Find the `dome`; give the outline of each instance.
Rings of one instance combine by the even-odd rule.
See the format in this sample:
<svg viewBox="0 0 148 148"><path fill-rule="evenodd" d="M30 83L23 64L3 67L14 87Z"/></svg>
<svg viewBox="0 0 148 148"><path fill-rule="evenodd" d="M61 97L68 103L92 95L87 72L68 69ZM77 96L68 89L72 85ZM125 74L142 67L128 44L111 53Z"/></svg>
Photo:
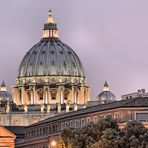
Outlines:
<svg viewBox="0 0 148 148"><path fill-rule="evenodd" d="M83 68L80 60L76 53L74 52L72 48L71 48L60 40L58 36L58 31L57 26L52 17L51 11L50 10L47 22L44 25L43 33L43 37L40 42L35 45L27 52L22 61L19 68L18 78L26 77L49 76L70 76L81 77L85 77Z"/></svg>
<svg viewBox="0 0 148 148"><path fill-rule="evenodd" d="M107 103L111 102L116 101L116 97L113 93L109 91L109 87L106 81L103 88L103 92L102 92L97 96L97 100L98 100L100 104Z"/></svg>
<svg viewBox="0 0 148 148"><path fill-rule="evenodd" d="M12 91L13 95L14 101L17 105L36 105L40 104L40 105L44 104L48 105L49 103L53 108L57 104L70 104L74 106L76 104L80 105L86 104L90 97L90 90L89 86L86 86L86 80L84 72L83 67L79 58L73 49L59 39L59 30L57 29L57 25L53 19L51 11L49 11L48 19L47 20L42 31L42 36L41 40L30 49L23 58L21 63L19 67L17 79L16 78L17 85L13 87Z"/></svg>
<svg viewBox="0 0 148 148"><path fill-rule="evenodd" d="M13 100L11 94L8 92L7 91L5 83L3 82L1 86L0 93L0 101L2 102L6 102L7 101L12 102Z"/></svg>
<svg viewBox="0 0 148 148"><path fill-rule="evenodd" d="M57 75L61 76L74 76L83 77L85 76L84 73L82 65L78 57L74 51L68 46L61 41L59 40L54 40L48 39L50 40L42 40L31 49L29 50L23 59L20 66L19 71L19 75L18 77L40 76L53 76Z"/></svg>
<svg viewBox="0 0 148 148"><path fill-rule="evenodd" d="M0 91L0 101L4 102L7 101L12 102L13 100L11 94L8 92Z"/></svg>

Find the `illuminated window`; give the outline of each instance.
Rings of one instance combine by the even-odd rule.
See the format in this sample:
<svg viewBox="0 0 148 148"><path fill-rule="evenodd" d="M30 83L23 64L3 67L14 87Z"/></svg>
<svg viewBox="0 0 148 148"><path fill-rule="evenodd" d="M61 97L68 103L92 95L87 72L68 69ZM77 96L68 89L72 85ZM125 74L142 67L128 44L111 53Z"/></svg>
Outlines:
<svg viewBox="0 0 148 148"><path fill-rule="evenodd" d="M52 90L51 92L51 96L52 100L56 100L56 90Z"/></svg>

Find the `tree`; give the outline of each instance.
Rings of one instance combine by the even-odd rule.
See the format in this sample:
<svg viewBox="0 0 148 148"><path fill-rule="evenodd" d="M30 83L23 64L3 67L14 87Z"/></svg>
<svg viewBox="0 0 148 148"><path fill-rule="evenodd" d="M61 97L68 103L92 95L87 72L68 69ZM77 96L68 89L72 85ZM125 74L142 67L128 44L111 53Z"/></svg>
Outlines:
<svg viewBox="0 0 148 148"><path fill-rule="evenodd" d="M64 142L64 146L67 148L68 148L69 143L70 145L70 141L72 134L72 130L70 129L66 129L68 128L64 129L61 133L61 137L63 142Z"/></svg>
<svg viewBox="0 0 148 148"><path fill-rule="evenodd" d="M128 122L126 127L123 129L119 129L118 125L116 121L109 117L106 118L101 120L99 120L97 124L91 123L88 125L82 128L74 129L66 129L62 131L61 136L61 137L64 142L66 148L68 148L68 144L72 146L72 148L125 148L148 148L148 129L145 128L141 123L134 121Z"/></svg>
<svg viewBox="0 0 148 148"><path fill-rule="evenodd" d="M120 140L120 136L118 130L110 128L108 129L106 129L103 133L103 134L100 139L98 143L98 147L101 148L119 148L118 141L119 138Z"/></svg>
<svg viewBox="0 0 148 148"><path fill-rule="evenodd" d="M129 148L146 148L146 145L148 148L148 132L147 128L144 127L142 123L135 121L130 121L132 122L128 122L126 127L122 130L122 135L120 140L118 141L120 146L122 147L123 146Z"/></svg>
<svg viewBox="0 0 148 148"><path fill-rule="evenodd" d="M98 142L104 131L105 130L109 128L113 128L114 129L118 128L117 122L111 118L109 117L106 118L98 121L100 122L96 123L98 124L91 123L86 126L82 128L74 129L65 129L62 131L61 136L62 140L64 141L65 147L68 147L69 144L71 144L73 148L84 148L90 147Z"/></svg>

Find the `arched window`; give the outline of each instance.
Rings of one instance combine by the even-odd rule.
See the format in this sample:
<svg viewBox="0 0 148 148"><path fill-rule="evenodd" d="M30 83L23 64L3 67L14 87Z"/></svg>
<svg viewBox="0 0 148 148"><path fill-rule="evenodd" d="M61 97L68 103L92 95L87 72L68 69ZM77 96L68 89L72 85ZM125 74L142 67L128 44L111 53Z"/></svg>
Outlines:
<svg viewBox="0 0 148 148"><path fill-rule="evenodd" d="M51 96L52 100L56 100L56 93L57 93L56 89L52 89L51 92Z"/></svg>
<svg viewBox="0 0 148 148"><path fill-rule="evenodd" d="M38 93L39 100L43 100L43 91L44 90L40 89L39 88Z"/></svg>

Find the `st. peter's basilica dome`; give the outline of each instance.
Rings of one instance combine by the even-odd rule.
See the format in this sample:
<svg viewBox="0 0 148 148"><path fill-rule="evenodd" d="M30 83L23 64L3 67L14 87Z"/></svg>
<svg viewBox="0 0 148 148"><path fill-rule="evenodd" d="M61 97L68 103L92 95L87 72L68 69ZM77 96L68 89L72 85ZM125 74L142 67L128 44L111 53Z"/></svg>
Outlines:
<svg viewBox="0 0 148 148"><path fill-rule="evenodd" d="M20 78L22 77L41 76L68 76L85 77L83 69L81 62L79 58L73 50L67 45L61 41L58 37L58 31L57 26L54 21L52 17L51 10L49 13L49 17L46 24L44 24L43 35L43 37L40 42L35 45L27 52L22 61L19 68L19 73L18 77Z"/></svg>
<svg viewBox="0 0 148 148"><path fill-rule="evenodd" d="M90 97L89 87L85 85L85 76L84 72L83 67L79 58L72 48L62 42L59 38L59 31L50 11L49 12L48 19L44 25L42 38L39 43L36 44L27 52L22 61L19 68L17 80L17 85L13 89L13 93L14 99L16 104L22 105L27 104L58 104L86 104Z"/></svg>

